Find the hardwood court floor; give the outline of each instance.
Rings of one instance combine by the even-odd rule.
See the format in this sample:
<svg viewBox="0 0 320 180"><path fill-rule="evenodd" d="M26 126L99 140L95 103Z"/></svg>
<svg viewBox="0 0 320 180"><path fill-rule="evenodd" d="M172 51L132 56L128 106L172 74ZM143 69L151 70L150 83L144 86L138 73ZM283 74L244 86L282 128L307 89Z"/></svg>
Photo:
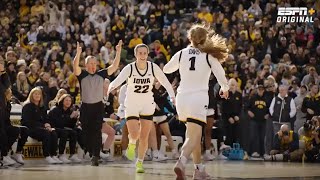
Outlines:
<svg viewBox="0 0 320 180"><path fill-rule="evenodd" d="M123 161L118 161L116 162L99 164L101 165L98 167L92 167L89 163L62 165L47 165L43 163L39 164L28 164L19 167L17 166L4 169L0 169L0 180L82 180L174 180L175 178L172 168L175 162L173 161L168 161L165 163L161 163L145 162L146 174L136 174L134 170L134 165L129 162ZM272 180L276 179L285 180L312 180L316 179L320 180L320 164L293 163L250 161L213 161L206 164L206 169L215 179L228 180L254 179L265 180ZM188 179L192 179L193 166L190 161L187 167L187 171Z"/></svg>

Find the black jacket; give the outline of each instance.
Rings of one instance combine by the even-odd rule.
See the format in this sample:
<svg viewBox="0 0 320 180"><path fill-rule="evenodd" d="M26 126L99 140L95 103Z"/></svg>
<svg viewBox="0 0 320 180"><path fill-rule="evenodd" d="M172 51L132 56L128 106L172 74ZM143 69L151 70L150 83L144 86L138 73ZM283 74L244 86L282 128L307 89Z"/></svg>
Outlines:
<svg viewBox="0 0 320 180"><path fill-rule="evenodd" d="M30 103L25 104L22 109L22 125L26 126L31 129L35 128L44 127L44 125L45 123L49 123L47 115L46 109L43 105L42 107L38 106L33 103L29 102Z"/></svg>
<svg viewBox="0 0 320 180"><path fill-rule="evenodd" d="M268 101L265 95L261 96L260 97L257 93L256 95L249 99L248 110L249 111L250 111L255 115L252 119L257 121L264 122L266 119L263 117L268 114L269 114L269 110Z"/></svg>
<svg viewBox="0 0 320 180"><path fill-rule="evenodd" d="M308 94L304 99L302 104L301 111L304 113L306 113L306 118L307 120L311 120L313 116L315 116L320 115L320 94L318 94L314 96L312 96ZM313 110L314 112L314 114L309 114L307 111L308 108Z"/></svg>
<svg viewBox="0 0 320 180"><path fill-rule="evenodd" d="M55 128L59 128L62 129L65 127L71 128L75 128L77 120L77 118L71 118L70 115L71 115L73 111L70 108L66 110L63 109L63 106L61 102L60 104L59 104L52 109L50 111L48 114L50 125Z"/></svg>
<svg viewBox="0 0 320 180"><path fill-rule="evenodd" d="M10 85L10 81L8 75L5 73L0 76L0 132L1 130L4 126L4 119L6 118L2 118L6 116L6 103L5 92Z"/></svg>
<svg viewBox="0 0 320 180"><path fill-rule="evenodd" d="M234 93L233 94L230 90L229 92L229 99L225 100L222 101L222 107L223 117L227 120L231 117L237 116L240 117L240 115L242 108L242 95L241 93L237 91Z"/></svg>

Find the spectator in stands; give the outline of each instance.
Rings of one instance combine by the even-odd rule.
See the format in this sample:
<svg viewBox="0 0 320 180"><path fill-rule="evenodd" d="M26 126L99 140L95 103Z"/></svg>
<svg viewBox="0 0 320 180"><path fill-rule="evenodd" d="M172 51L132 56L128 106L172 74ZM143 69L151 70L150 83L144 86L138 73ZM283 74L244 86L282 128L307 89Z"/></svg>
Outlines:
<svg viewBox="0 0 320 180"><path fill-rule="evenodd" d="M308 90L307 86L301 86L297 97L293 99L296 105L297 111L297 115L295 123L295 132L297 132L299 128L303 126L303 124L306 120L306 114L302 112L302 105L305 98L307 94Z"/></svg>
<svg viewBox="0 0 320 180"><path fill-rule="evenodd" d="M320 115L320 105L319 107L320 102L319 85L317 84L312 84L314 85L310 85L310 91L308 95L304 98L302 103L301 110L304 113L306 113L306 120L311 120L313 116L316 116Z"/></svg>
<svg viewBox="0 0 320 180"><path fill-rule="evenodd" d="M235 143L240 143L240 127L239 123L240 119L240 115L242 108L242 95L239 91L239 88L237 83L235 79L230 79L229 82L229 88L230 86L229 95L229 99L223 101L222 104L222 114L224 121L226 129L226 139L225 143L228 145L232 146L234 142Z"/></svg>
<svg viewBox="0 0 320 180"><path fill-rule="evenodd" d="M19 72L17 76L17 80L16 83L14 83L12 88L13 94L20 102L24 102L27 98L31 89L29 83L28 85L26 74L23 72Z"/></svg>
<svg viewBox="0 0 320 180"><path fill-rule="evenodd" d="M63 89L60 89L57 93L55 98L49 102L49 108L50 110L56 106L58 106L58 102L61 96L68 93L67 92L66 90L62 88Z"/></svg>
<svg viewBox="0 0 320 180"><path fill-rule="evenodd" d="M251 130L251 142L250 140L251 148L251 156L255 158L259 158L261 156L265 154L264 145L264 140L266 132L266 120L269 120L269 113L267 104L268 102L265 95L264 94L265 90L263 85L258 85L257 89L257 93L251 98L250 97L248 108L248 114L250 118Z"/></svg>
<svg viewBox="0 0 320 180"><path fill-rule="evenodd" d="M29 66L30 71L27 76L28 82L32 88L36 85L35 84L39 77L39 68L40 68L37 64L31 63Z"/></svg>
<svg viewBox="0 0 320 180"><path fill-rule="evenodd" d="M50 164L63 163L57 157L57 149L58 141L57 134L54 128L52 128L49 122L47 115L46 109L44 105L44 101L42 91L39 87L34 87L31 91L22 109L22 125L27 126L30 131L30 137L31 137L42 142L43 155L44 155L46 161Z"/></svg>
<svg viewBox="0 0 320 180"><path fill-rule="evenodd" d="M279 88L279 92L278 96L274 97L269 108L269 110L273 123L273 132L277 132L282 124L287 124L290 125L288 126L293 128L294 118L296 114L296 106L293 99L289 96L288 95L288 87L283 85L282 84Z"/></svg>
<svg viewBox="0 0 320 180"><path fill-rule="evenodd" d="M274 137L272 151L271 149L270 155L266 155L264 158L269 161L301 161L302 159L303 154L303 150L299 148L299 138L298 134L294 132L290 129L288 125L285 124L281 126L280 130L276 133Z"/></svg>
<svg viewBox="0 0 320 180"><path fill-rule="evenodd" d="M7 142L1 150L1 156L3 156L3 162L8 165L12 165L16 163L23 164L24 164L23 155L22 156L23 147L25 144L27 140L28 136L28 128L22 126L20 127L15 126L11 125L10 117L11 105L11 101L12 93L10 88L8 88L5 93L6 99L6 112L6 116L2 118L4 118L4 127L6 132L5 136L1 136L1 138L3 138L7 140ZM17 141L18 138L18 141L16 151L13 156L13 160L8 154L11 149L12 145Z"/></svg>
<svg viewBox="0 0 320 180"><path fill-rule="evenodd" d="M77 135L77 131L73 129L77 128L76 127L76 123L80 115L78 110L74 109L71 95L67 94L63 94L59 99L57 106L53 107L48 114L49 121L52 126L55 130L59 139L59 160L63 162L64 163L76 162L78 163L82 161L77 157L76 151ZM66 147L66 143L68 139L69 141L70 153L70 157L66 157L64 153ZM83 144L81 141L79 144Z"/></svg>
<svg viewBox="0 0 320 180"><path fill-rule="evenodd" d="M320 81L318 77L318 75L315 68L313 67L309 67L308 72L308 74L304 76L301 82L301 85L303 85L307 86L311 89L309 86L312 84L316 84L318 85Z"/></svg>
<svg viewBox="0 0 320 180"><path fill-rule="evenodd" d="M10 87L10 81L8 75L5 70L4 62L2 61L0 61L0 118L0 136L1 134L0 142L0 146L2 157L3 155L3 153L7 151L7 149L6 145L8 141L6 134L5 123L5 118L2 117L6 117L7 111L7 107L6 109L7 102L5 94L6 90ZM4 155L6 155L5 153Z"/></svg>

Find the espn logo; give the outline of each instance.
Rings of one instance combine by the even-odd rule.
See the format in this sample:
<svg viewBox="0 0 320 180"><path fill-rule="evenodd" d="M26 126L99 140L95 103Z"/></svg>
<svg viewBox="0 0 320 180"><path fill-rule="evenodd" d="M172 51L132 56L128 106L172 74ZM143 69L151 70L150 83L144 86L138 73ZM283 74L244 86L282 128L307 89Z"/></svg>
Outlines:
<svg viewBox="0 0 320 180"><path fill-rule="evenodd" d="M315 11L312 7L309 11L307 7L279 7L278 9L278 13L277 22L288 22L286 23L293 22L302 22L300 23L307 22L313 22L313 18L312 16L315 12ZM308 15L309 13L309 17Z"/></svg>

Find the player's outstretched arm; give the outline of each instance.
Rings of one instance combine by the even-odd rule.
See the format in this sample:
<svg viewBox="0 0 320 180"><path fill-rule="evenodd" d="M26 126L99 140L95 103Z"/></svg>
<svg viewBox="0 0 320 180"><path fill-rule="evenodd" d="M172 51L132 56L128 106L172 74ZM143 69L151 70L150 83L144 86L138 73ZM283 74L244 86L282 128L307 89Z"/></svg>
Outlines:
<svg viewBox="0 0 320 180"><path fill-rule="evenodd" d="M123 69L117 77L116 79L111 82L108 88L108 91L107 96L108 96L110 92L119 86L129 77L130 73L130 70L131 72L129 65L130 67L130 64L125 67Z"/></svg>
<svg viewBox="0 0 320 180"><path fill-rule="evenodd" d="M181 52L182 51L180 51L176 53L164 67L163 70L164 73L169 74L170 74L178 70L179 68L179 60Z"/></svg>
<svg viewBox="0 0 320 180"><path fill-rule="evenodd" d="M171 84L170 83L165 75L161 70L158 65L154 64L153 63L154 68L154 72L155 76L162 86L164 86L168 93L171 99L174 101L175 95L174 91Z"/></svg>
<svg viewBox="0 0 320 180"><path fill-rule="evenodd" d="M77 76L79 76L81 73L81 69L79 65L80 58L82 51L82 49L78 41L77 44L76 54L73 61L73 73Z"/></svg>
<svg viewBox="0 0 320 180"><path fill-rule="evenodd" d="M107 71L108 75L112 75L115 71L116 72L119 66L121 54L122 47L122 43L123 43L121 39L118 43L118 45L116 47L116 54L115 58L113 62L107 69Z"/></svg>

